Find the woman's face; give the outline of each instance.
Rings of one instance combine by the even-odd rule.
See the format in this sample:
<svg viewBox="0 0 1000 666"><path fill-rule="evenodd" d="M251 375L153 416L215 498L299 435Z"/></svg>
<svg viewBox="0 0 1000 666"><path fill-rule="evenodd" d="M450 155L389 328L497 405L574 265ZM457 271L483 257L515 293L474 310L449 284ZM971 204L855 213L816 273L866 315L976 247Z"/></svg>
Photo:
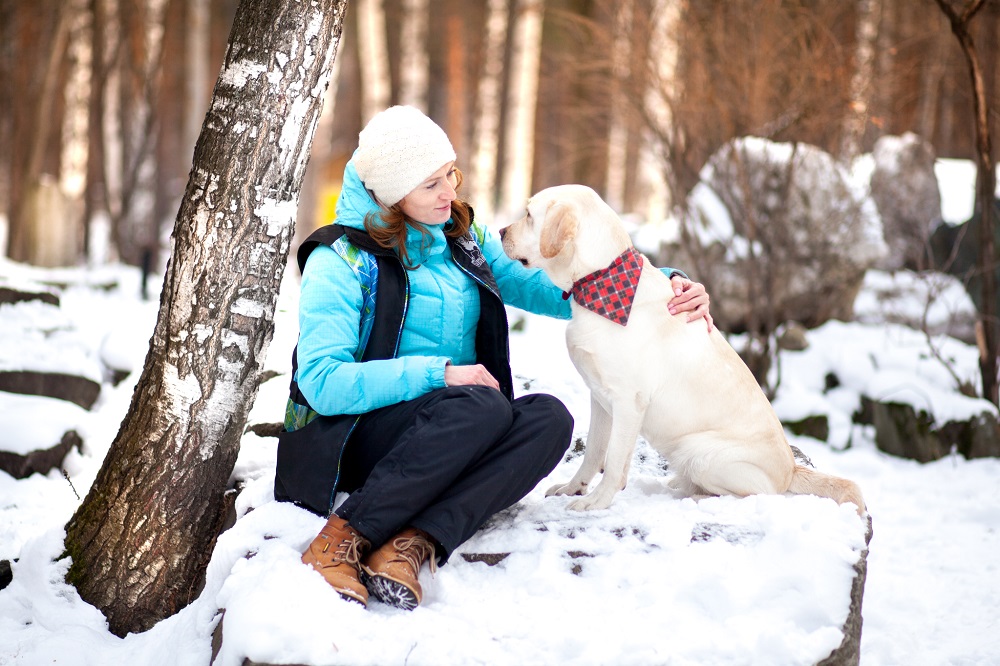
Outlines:
<svg viewBox="0 0 1000 666"><path fill-rule="evenodd" d="M398 204L402 212L414 220L429 225L437 225L446 223L451 218L451 202L457 197L456 188L458 184L458 175L453 162L449 162L439 169L402 199Z"/></svg>

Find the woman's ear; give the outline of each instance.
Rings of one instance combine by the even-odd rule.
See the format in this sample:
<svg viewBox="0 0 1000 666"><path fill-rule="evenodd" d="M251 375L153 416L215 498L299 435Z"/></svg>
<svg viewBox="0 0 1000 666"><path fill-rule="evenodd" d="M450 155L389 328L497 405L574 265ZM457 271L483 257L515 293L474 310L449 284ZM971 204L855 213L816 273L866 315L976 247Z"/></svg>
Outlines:
<svg viewBox="0 0 1000 666"><path fill-rule="evenodd" d="M550 259L559 254L564 248L568 241L575 239L578 226L578 220L574 211L571 206L565 203L556 202L549 205L547 209L539 242L539 249L543 258Z"/></svg>

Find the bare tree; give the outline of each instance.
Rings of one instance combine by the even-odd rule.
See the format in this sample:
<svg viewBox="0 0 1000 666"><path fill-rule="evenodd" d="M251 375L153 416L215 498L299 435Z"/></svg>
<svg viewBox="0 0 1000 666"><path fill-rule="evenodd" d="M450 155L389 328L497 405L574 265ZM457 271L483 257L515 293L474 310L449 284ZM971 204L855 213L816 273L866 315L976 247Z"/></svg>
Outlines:
<svg viewBox="0 0 1000 666"><path fill-rule="evenodd" d="M117 0L122 39L116 63L121 106L116 109L119 115L116 120L120 141L117 145L121 152L116 161L120 170L117 180L120 184L117 215L113 215L113 239L122 259L136 267L148 260L158 242L160 221L155 218L154 208L159 170L156 158L156 125L159 119L157 75L160 70L163 42L165 0Z"/></svg>
<svg viewBox="0 0 1000 666"><path fill-rule="evenodd" d="M425 112L428 110L428 79L429 81L427 38L428 17L429 13L428 0L403 0L403 22L400 39L400 47L402 54L400 60L400 103L414 106Z"/></svg>
<svg viewBox="0 0 1000 666"><path fill-rule="evenodd" d="M511 70L513 76L509 95L510 127L506 134L505 154L507 163L504 167L501 201L499 213L508 217L521 208L531 193L535 135L534 130L539 74L544 0L517 0L517 6L514 23L514 41Z"/></svg>
<svg viewBox="0 0 1000 666"><path fill-rule="evenodd" d="M257 392L260 371L272 333L278 287L287 259L299 192L343 24L346 0L291 2L284 0L242 0L230 37L227 55L196 147L193 168L174 228L172 257L168 263L158 317L146 362L129 410L88 495L66 527L66 551L73 558L68 577L84 599L103 611L116 635L144 631L195 598L224 514L224 493L236 459L246 418Z"/></svg>
<svg viewBox="0 0 1000 666"><path fill-rule="evenodd" d="M185 54L185 71L186 97L183 118L183 135L186 147L195 145L208 104L207 91L209 80L210 47L210 0L187 0L185 30L186 45Z"/></svg>
<svg viewBox="0 0 1000 666"><path fill-rule="evenodd" d="M630 63L633 57L632 48L634 0L626 0L616 7L613 26L611 60L612 71L610 97L610 126L609 130L605 193L605 200L616 210L623 210L625 199L625 189L628 154L628 138L629 128L626 104L621 98L629 75Z"/></svg>
<svg viewBox="0 0 1000 666"><path fill-rule="evenodd" d="M391 98L391 86L388 55L385 13L382 0L359 0L356 9L357 30L358 36L357 45L360 54L361 76L362 118L365 122L388 105Z"/></svg>
<svg viewBox="0 0 1000 666"><path fill-rule="evenodd" d="M989 119L989 108L979 55L970 31L970 22L983 7L986 0L972 0L959 12L946 0L935 0L950 22L952 31L958 40L967 61L974 101L976 146L975 161L977 165L976 202L975 208L980 218L978 231L977 267L980 283L980 317L977 328L980 352L980 366L984 397L998 404L997 347L996 267L994 233L996 173L992 153Z"/></svg>
<svg viewBox="0 0 1000 666"><path fill-rule="evenodd" d="M36 118L57 119L60 97L60 72L63 65L74 13L72 5L44 6L50 13L47 17L40 11L41 19L47 18L54 23L45 38L46 49L43 60L31 66L28 76L15 79L18 84L28 84L23 93L30 111L22 117L27 121L22 128L31 127L31 133L12 135L9 150L21 160L15 159L11 176L14 191L9 242L10 257L16 260L46 265L50 263L43 247L46 239L45 223L50 215L63 215L63 197L57 185L57 167L51 159L52 146L59 143L53 139L57 134L58 123L30 122L28 115ZM35 17L26 18L20 29L30 34L38 24Z"/></svg>
<svg viewBox="0 0 1000 666"><path fill-rule="evenodd" d="M508 31L508 0L489 0L486 28L486 43L483 70L478 83L473 145L474 153L471 165L471 180L472 198L479 219L489 223L494 221L497 200L496 173L501 132L500 125L500 115L502 103L501 93L503 86L503 57Z"/></svg>
<svg viewBox="0 0 1000 666"><path fill-rule="evenodd" d="M862 141L868 120L872 101L876 46L882 5L881 0L857 0L856 38L854 68L850 86L850 99L845 121L839 156L842 161L848 163L860 154Z"/></svg>

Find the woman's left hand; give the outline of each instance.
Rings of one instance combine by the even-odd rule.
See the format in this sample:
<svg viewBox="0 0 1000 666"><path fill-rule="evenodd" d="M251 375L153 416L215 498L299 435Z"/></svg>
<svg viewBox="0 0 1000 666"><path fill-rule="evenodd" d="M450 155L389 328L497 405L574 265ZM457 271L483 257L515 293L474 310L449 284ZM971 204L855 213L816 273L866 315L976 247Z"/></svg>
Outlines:
<svg viewBox="0 0 1000 666"><path fill-rule="evenodd" d="M710 333L713 328L713 320L709 310L709 296L704 286L700 283L694 282L676 274L670 281L675 295L668 303L668 308L671 314L687 313L687 321L691 322L703 317L706 321Z"/></svg>

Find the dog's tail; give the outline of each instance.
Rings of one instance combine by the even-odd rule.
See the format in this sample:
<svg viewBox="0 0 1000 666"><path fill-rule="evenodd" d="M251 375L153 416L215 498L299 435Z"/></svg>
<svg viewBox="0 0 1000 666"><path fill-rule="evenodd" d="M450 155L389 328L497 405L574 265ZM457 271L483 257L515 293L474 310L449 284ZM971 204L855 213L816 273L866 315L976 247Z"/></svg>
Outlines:
<svg viewBox="0 0 1000 666"><path fill-rule="evenodd" d="M865 514L866 508L861 491L857 484L850 480L823 473L802 465L796 464L788 492L795 494L810 494L830 498L841 504L850 502L856 506L860 516Z"/></svg>

